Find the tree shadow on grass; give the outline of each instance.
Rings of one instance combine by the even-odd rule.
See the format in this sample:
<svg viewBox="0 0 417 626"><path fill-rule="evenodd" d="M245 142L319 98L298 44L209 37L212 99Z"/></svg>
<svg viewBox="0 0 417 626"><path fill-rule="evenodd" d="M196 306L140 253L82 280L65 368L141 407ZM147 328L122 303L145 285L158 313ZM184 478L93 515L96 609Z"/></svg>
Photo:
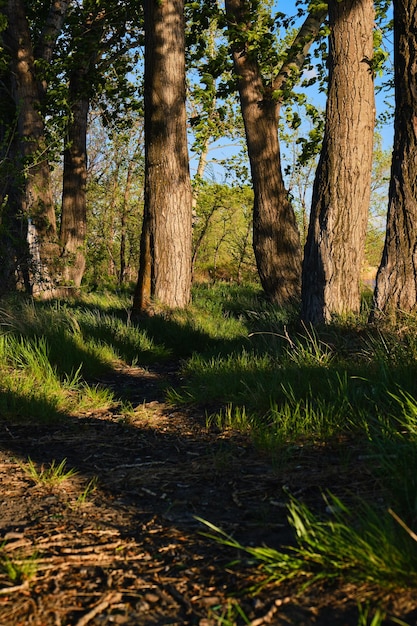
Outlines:
<svg viewBox="0 0 417 626"><path fill-rule="evenodd" d="M0 537L32 537L35 549L46 545L45 562L62 563L66 555L73 560L57 585L63 596L82 582L83 594L77 596L80 610L88 611L104 593L123 591L125 624L198 624L209 615L213 596L220 608L231 592L241 594L238 601L250 619L267 614L290 590L284 587L270 587L253 601L245 588L260 581L260 573L244 560L238 567L230 568L227 564L237 556L231 549L219 546L199 536L202 527L195 516L205 519L229 532L245 545L266 545L279 548L292 543L295 538L286 521L285 500L282 490L283 480L257 452L246 438L238 435L214 436L205 428L201 414L176 411L161 404L127 419L109 411L76 416L56 412L45 400L28 402L17 394L0 397L0 408L5 402L19 410L20 421L0 419L0 445L3 464L16 458L23 467L29 458L40 469L65 460L67 469L74 468L86 484L96 476L99 488L85 508L77 507L77 492L72 497L70 487L40 488L28 478L21 497L13 498L13 489L2 495L0 506ZM314 607L323 600L310 591L305 603L294 594L280 610L283 620L296 619L299 625L338 623L357 625L356 598L338 600L324 610L322 622ZM108 542L100 548L102 535L115 537L126 554L126 560L108 560ZM53 601L49 582L37 585L33 596L42 597L45 607ZM137 599L144 591L166 600L146 609ZM136 371L133 384L147 394L148 380ZM76 623L79 613L67 610L68 623ZM95 549L96 561L86 565L90 549ZM120 614L120 608L110 606L108 611L113 617ZM129 374L125 373L124 385L129 385ZM322 462L324 451L318 450ZM92 536L98 543L91 546Z"/></svg>

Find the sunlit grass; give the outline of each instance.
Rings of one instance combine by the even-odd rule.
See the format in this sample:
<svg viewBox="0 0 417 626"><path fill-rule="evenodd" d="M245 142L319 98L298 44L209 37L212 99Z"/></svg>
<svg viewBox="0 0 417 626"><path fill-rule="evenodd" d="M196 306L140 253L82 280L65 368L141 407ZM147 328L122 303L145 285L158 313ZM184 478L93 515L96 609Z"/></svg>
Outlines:
<svg viewBox="0 0 417 626"><path fill-rule="evenodd" d="M138 364L166 357L169 353L162 344L153 342L143 330L132 324L125 303L112 297L103 310L85 308L85 304L76 307L75 302L67 303L60 302L40 303L23 298L6 302L0 313L0 409L3 417L28 420L37 419L44 421L85 410L104 409L114 406L117 401L112 392L89 382L123 363ZM92 301L97 304L98 300L96 296Z"/></svg>
<svg viewBox="0 0 417 626"><path fill-rule="evenodd" d="M43 463L39 468L30 457L27 462L20 465L26 475L36 484L52 487L56 486L69 479L77 474L76 470L72 469L66 469L66 459L64 459L58 463L54 460L46 467Z"/></svg>
<svg viewBox="0 0 417 626"><path fill-rule="evenodd" d="M282 550L261 546L245 546L207 520L199 519L209 530L207 536L220 544L234 548L255 564L259 565L265 576L263 584L276 583L293 580L297 581L302 588L324 580L328 582L334 580L357 583L368 583L386 588L398 586L408 588L417 586L417 545L402 528L393 521L387 512L378 510L363 501L358 501L354 508L350 508L334 495L329 494L325 499L329 513L324 517L314 513L301 502L292 497L288 506L288 519L296 538L296 545L284 546Z"/></svg>

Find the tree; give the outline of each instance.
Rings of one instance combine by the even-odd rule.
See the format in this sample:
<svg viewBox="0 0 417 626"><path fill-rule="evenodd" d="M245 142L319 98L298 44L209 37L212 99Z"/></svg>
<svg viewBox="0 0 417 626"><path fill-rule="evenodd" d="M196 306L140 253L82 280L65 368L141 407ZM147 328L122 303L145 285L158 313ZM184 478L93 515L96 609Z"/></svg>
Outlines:
<svg viewBox="0 0 417 626"><path fill-rule="evenodd" d="M2 246L5 256L1 278L0 292L4 293L14 287L17 281L22 280L27 291L49 293L53 290L58 270L56 263L58 252L55 212L51 194L50 171L44 121L41 112L41 103L44 97L46 81L37 70L35 61L49 63L63 24L63 17L67 8L67 2L58 1L52 4L38 39L36 59L25 5L21 0L7 1L1 9L8 23L3 33L4 50L8 56L8 65L3 69L6 87L1 93L5 98L6 119L2 120L3 126L15 119L15 127L9 126L11 152L6 155L8 185L3 189Z"/></svg>
<svg viewBox="0 0 417 626"><path fill-rule="evenodd" d="M253 242L258 271L264 291L271 300L281 305L299 301L301 289L301 244L294 211L289 200L282 173L278 129L281 104L288 98L294 83L298 80L309 49L316 36L327 13L327 6L313 6L300 30L283 54L276 56L270 54L275 47L271 31L271 17L261 2L248 0L225 0L228 23L228 31L238 83L254 192L253 226Z"/></svg>
<svg viewBox="0 0 417 626"><path fill-rule="evenodd" d="M135 20L135 10L127 4L124 10L109 1L99 2L84 0L82 4L73 6L69 16L66 41L61 53L63 72L67 75L68 88L66 96L66 135L64 149L64 158L62 204L60 232L61 260L63 267L63 279L65 284L80 286L85 266L85 248L87 225L87 198L86 191L87 169L87 123L90 104L94 98L96 104L108 118L107 123L123 125L120 120L126 114L129 107L134 107L136 103L131 101L132 89L127 78L135 53L128 51L137 45L136 31L131 32L130 23ZM131 116L126 115L129 122Z"/></svg>
<svg viewBox="0 0 417 626"><path fill-rule="evenodd" d="M85 242L87 227L86 189L87 173L87 130L90 101L95 89L93 77L97 62L100 57L104 25L104 12L99 8L98 12L93 12L88 2L84 2L77 24L73 26L72 43L73 52L69 71L67 131L64 148L61 218L59 237L63 264L63 282L67 285L79 287L85 270Z"/></svg>
<svg viewBox="0 0 417 626"><path fill-rule="evenodd" d="M141 243L140 268L133 306L135 312L145 311L153 299L169 307L184 307L189 303L191 290L192 210L192 194L189 169L186 127L185 88L185 53L184 8L183 0L144 0L145 38L145 204Z"/></svg>
<svg viewBox="0 0 417 626"><path fill-rule="evenodd" d="M416 87L417 5L417 0L399 0L394 3L394 78L395 100L394 139L388 206L386 234L382 259L377 275L372 318L377 317L382 313L395 316L403 312L414 312L417 308L417 194L416 190L417 136L417 91Z"/></svg>
<svg viewBox="0 0 417 626"><path fill-rule="evenodd" d="M373 141L375 114L373 75L373 40L374 10L372 0L330 0L329 5L329 80L325 130L322 149L313 188L311 214L303 264L302 317L305 321L316 323L329 322L332 315L358 311L360 306L360 276L362 267L370 197Z"/></svg>

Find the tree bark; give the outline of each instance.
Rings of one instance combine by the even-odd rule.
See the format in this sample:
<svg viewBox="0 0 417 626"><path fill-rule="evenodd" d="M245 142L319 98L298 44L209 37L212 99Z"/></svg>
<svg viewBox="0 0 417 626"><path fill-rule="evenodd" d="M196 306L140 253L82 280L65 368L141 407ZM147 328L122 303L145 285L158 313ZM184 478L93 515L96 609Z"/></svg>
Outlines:
<svg viewBox="0 0 417 626"><path fill-rule="evenodd" d="M295 215L283 180L278 133L280 105L285 97L277 95L279 90L284 91L300 72L309 48L327 13L327 9L308 16L289 50L285 61L273 81L265 84L257 59L248 52L247 32L251 29L251 7L247 0L226 0L225 5L229 23L229 33L235 70L238 77L238 84L254 193L253 226L253 244L258 271L263 289L272 302L282 305L293 304L299 301L301 293L301 268L302 256L300 238Z"/></svg>
<svg viewBox="0 0 417 626"><path fill-rule="evenodd" d="M8 209L10 220L17 226L18 236L22 238L16 245L21 250L26 249L26 258L16 258L15 273L21 272L30 278L30 287L33 293L50 294L54 288L57 272L58 247L55 214L50 183L50 173L44 129L44 124L40 111L40 96L35 75L35 65L29 28L22 0L9 0L4 9L8 21L8 25L3 35L5 46L10 54L11 91L17 118L16 130L17 134L13 163L14 171L12 185L14 189L14 206L10 205ZM31 239L27 248L24 242L29 233Z"/></svg>
<svg viewBox="0 0 417 626"><path fill-rule="evenodd" d="M303 263L302 318L314 324L330 321L333 314L358 313L360 306L360 277L363 261L371 182L373 141L375 117L374 90L372 68L374 12L372 0L330 0L329 5L330 34L329 39L329 83L324 140L313 189L311 215Z"/></svg>
<svg viewBox="0 0 417 626"><path fill-rule="evenodd" d="M417 58L417 0L398 0L394 5L394 65L395 101L394 142L388 208L386 236L382 259L377 275L374 302L373 318L383 313L397 316L402 312L415 312L417 308L417 189L416 185L417 167L417 82L416 78Z"/></svg>
<svg viewBox="0 0 417 626"><path fill-rule="evenodd" d="M280 106L270 95L264 93L262 80L255 64L242 54L235 52L234 59L236 70L239 76L239 87L242 115L244 122L254 195L253 220L253 243L256 262L262 286L269 299L279 305L293 304L299 300L301 291L301 244L295 214L287 194L282 173L278 129Z"/></svg>
<svg viewBox="0 0 417 626"><path fill-rule="evenodd" d="M86 143L89 101L85 93L85 72L82 67L73 71L70 81L71 118L68 124L68 134L64 151L63 187L62 198L62 209L60 231L61 257L63 264L63 283L68 286L80 287L85 268L85 245L87 216L86 211L87 148Z"/></svg>
<svg viewBox="0 0 417 626"><path fill-rule="evenodd" d="M133 160L129 160L124 191L120 217L120 252L119 256L120 260L119 285L122 286L125 280L126 268L126 255L127 233L127 229L128 207L129 203L133 172Z"/></svg>
<svg viewBox="0 0 417 626"><path fill-rule="evenodd" d="M24 289L29 292L31 288L28 274L29 260L29 252L27 240L27 222L19 212L21 204L21 194L20 190L24 183L22 179L23 171L18 172L17 167L20 142L16 131L17 121L17 111L15 103L12 97L12 79L10 71L4 70L0 76L0 179L1 183L0 192L1 221L0 238L0 296L16 290L18 284Z"/></svg>
<svg viewBox="0 0 417 626"><path fill-rule="evenodd" d="M192 202L192 194L189 169L186 128L185 81L184 0L146 0L144 4L145 26L145 208L141 246L141 264L133 307L136 312L148 307L151 299L169 307L184 307L189 303L191 290Z"/></svg>

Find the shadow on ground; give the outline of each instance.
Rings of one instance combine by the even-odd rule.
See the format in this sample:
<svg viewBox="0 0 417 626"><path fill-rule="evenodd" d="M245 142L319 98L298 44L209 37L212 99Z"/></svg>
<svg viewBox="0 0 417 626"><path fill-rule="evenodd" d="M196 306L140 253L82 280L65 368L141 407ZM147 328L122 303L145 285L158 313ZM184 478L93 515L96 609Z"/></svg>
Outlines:
<svg viewBox="0 0 417 626"><path fill-rule="evenodd" d="M0 623L16 626L23 624L84 626L88 624L161 625L176 624L208 626L223 623L245 623L236 606L237 602L251 624L357 625L357 590L348 585L331 590L315 588L298 596L291 585L270 586L254 597L247 588L260 583L263 575L244 558L239 566L231 564L239 554L200 535L204 527L195 518L203 518L231 533L244 544L281 547L294 541L286 520L284 486L318 503L324 482L343 487L338 452L329 448L308 452L316 458L306 460L304 450L295 451L292 463L286 459L285 471L272 467L243 435L207 431L204 415L195 410L183 411L164 405L162 387L177 379L176 366L167 364L158 371L123 368L99 379L100 384L109 386L121 397L132 402L135 409L128 418L111 410L74 416L64 415L48 423L31 420L31 409L38 416L44 407L27 406L27 419L16 422L0 420L1 468L0 534L8 558L21 560L36 555L37 571L32 581L18 580L13 585L0 568ZM38 484L25 471L29 457L39 469L66 459L66 467L77 469L78 475L55 486ZM405 620L411 609L405 598L402 607L392 597L392 604ZM88 492L90 480L97 480L97 490ZM303 458L310 469L307 475L303 470Z"/></svg>

